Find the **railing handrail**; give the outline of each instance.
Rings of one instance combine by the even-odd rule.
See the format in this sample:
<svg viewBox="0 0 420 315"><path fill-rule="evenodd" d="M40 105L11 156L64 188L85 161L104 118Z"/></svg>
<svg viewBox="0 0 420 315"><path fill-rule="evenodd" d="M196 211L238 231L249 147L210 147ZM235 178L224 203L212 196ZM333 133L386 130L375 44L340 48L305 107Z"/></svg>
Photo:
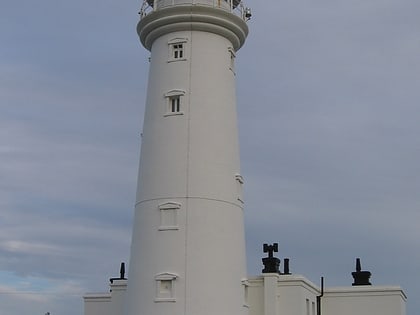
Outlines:
<svg viewBox="0 0 420 315"><path fill-rule="evenodd" d="M234 14L240 17L245 21L248 21L251 17L249 8L245 7L240 0L212 0L212 4L210 6L224 10L227 8L221 6L221 1L225 1L229 3L229 11ZM160 10L159 9L157 4L158 0L143 0L143 2L139 12L141 19L154 11ZM175 5L175 0L172 0L172 5ZM207 5L204 3L195 3L202 5ZM194 0L191 0L191 4L194 4ZM185 5L188 3L183 3L181 5ZM235 2L236 1L236 6L234 6ZM149 4L153 3L154 5Z"/></svg>

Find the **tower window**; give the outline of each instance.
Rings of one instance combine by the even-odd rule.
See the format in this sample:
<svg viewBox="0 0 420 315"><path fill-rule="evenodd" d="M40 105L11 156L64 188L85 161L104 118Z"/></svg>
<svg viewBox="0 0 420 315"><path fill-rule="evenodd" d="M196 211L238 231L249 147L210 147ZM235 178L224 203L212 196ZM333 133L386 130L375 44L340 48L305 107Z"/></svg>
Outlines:
<svg viewBox="0 0 420 315"><path fill-rule="evenodd" d="M183 96L185 95L185 91L181 90L171 90L165 94L166 99L166 105L165 116L180 115L184 114L183 113L182 109L183 105Z"/></svg>
<svg viewBox="0 0 420 315"><path fill-rule="evenodd" d="M174 44L173 47L173 58L175 59L179 59L183 58L184 53L183 48L184 50L183 45L182 43L178 44Z"/></svg>
<svg viewBox="0 0 420 315"><path fill-rule="evenodd" d="M159 291L159 295L165 298L171 298L172 286L172 280L161 280L160 282Z"/></svg>
<svg viewBox="0 0 420 315"><path fill-rule="evenodd" d="M180 96L178 95L174 96L169 98L170 106L170 112L175 113L179 113L180 111Z"/></svg>
<svg viewBox="0 0 420 315"><path fill-rule="evenodd" d="M168 62L178 61L182 60L186 60L186 48L187 38L173 38L175 39L171 39L168 43L169 47L169 58Z"/></svg>
<svg viewBox="0 0 420 315"><path fill-rule="evenodd" d="M179 229L178 224L178 212L181 207L181 205L177 203L170 202L163 204L159 205L160 217L160 224L159 229L160 231L173 230L177 230Z"/></svg>
<svg viewBox="0 0 420 315"><path fill-rule="evenodd" d="M175 302L175 281L178 276L174 274L170 273L162 273L155 276L156 286L156 291L155 302Z"/></svg>

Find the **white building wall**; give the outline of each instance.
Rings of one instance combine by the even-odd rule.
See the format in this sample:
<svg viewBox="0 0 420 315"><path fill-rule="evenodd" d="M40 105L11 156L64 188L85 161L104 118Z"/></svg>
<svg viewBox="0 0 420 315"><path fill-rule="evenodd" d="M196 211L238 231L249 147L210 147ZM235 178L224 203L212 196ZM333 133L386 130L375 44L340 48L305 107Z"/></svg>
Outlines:
<svg viewBox="0 0 420 315"><path fill-rule="evenodd" d="M319 295L319 289L311 282L302 276L296 275L284 275L279 277L278 286L280 310L278 314L314 315L312 306L315 305L317 295Z"/></svg>
<svg viewBox="0 0 420 315"><path fill-rule="evenodd" d="M247 282L248 282L246 304L249 309L249 315L264 315L264 286L262 277L249 278Z"/></svg>
<svg viewBox="0 0 420 315"><path fill-rule="evenodd" d="M84 299L84 314L87 315L115 315L111 313L112 307L111 308L112 303L111 294L109 293L89 293L91 294L87 294L83 297Z"/></svg>
<svg viewBox="0 0 420 315"><path fill-rule="evenodd" d="M123 279L115 279L110 285L110 293L95 293L87 294L83 297L84 299L84 315L119 315L123 314L123 310L125 305L125 295L127 284L127 280Z"/></svg>
<svg viewBox="0 0 420 315"><path fill-rule="evenodd" d="M248 279L245 283L247 287L244 298L244 304L249 311L249 315L316 315L316 296L320 294L320 289L301 275L293 275L264 274L260 276ZM356 286L352 287L326 288L321 301L322 315L406 315L406 296L399 286ZM114 284L110 284L110 293L87 294L84 298L84 315L122 315L125 306L126 280L114 280ZM164 302L163 307L170 311L174 304ZM211 301L216 304L221 301L215 300ZM221 279L216 277L216 281Z"/></svg>
<svg viewBox="0 0 420 315"><path fill-rule="evenodd" d="M112 303L111 304L109 310L110 308L110 315L122 315L124 311L125 305L125 294L127 286L127 280L123 279L114 279L112 284L110 284L111 298Z"/></svg>
<svg viewBox="0 0 420 315"><path fill-rule="evenodd" d="M248 303L250 315L316 315L316 297L321 293L319 288L302 276L294 275L263 274L262 276L248 279ZM406 296L400 287L382 286L356 286L352 287L330 288L325 290L324 295L321 299L321 307L322 315L406 315L405 308Z"/></svg>
<svg viewBox="0 0 420 315"><path fill-rule="evenodd" d="M406 312L405 306L406 300L406 296L400 287L380 286L355 286L353 287L331 288L325 291L322 301L322 306L323 314L328 315L338 314L343 315L377 315L404 315Z"/></svg>
<svg viewBox="0 0 420 315"><path fill-rule="evenodd" d="M281 315L286 314L301 315L313 315L313 303L316 302L316 297L319 293L318 288L304 277L297 275L281 275L274 273L268 273L258 277L252 278L248 280L249 285L248 290L248 302L250 315ZM306 300L309 304L309 314L308 313Z"/></svg>

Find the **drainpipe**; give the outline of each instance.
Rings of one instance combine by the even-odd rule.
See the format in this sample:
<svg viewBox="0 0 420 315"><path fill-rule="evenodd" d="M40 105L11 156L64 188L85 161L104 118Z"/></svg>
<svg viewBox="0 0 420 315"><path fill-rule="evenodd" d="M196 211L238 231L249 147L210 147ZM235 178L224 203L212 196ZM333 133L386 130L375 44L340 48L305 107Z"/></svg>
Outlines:
<svg viewBox="0 0 420 315"><path fill-rule="evenodd" d="M321 277L321 294L316 297L317 307L317 315L321 315L321 298L323 297L324 293L324 277Z"/></svg>

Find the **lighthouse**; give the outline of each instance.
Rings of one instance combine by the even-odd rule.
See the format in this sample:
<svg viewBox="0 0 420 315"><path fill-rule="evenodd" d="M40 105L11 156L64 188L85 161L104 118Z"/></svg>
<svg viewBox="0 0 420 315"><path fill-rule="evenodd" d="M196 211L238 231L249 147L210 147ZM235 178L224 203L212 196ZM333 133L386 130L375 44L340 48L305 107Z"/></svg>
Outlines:
<svg viewBox="0 0 420 315"><path fill-rule="evenodd" d="M246 21L250 15L239 0L146 0L140 13L141 19L136 28L143 46L150 51L150 63L137 190L126 301L126 315L227 315L246 314L244 282L246 278L245 250L242 187L243 181L240 171L235 92L235 56L245 41L248 31Z"/></svg>
<svg viewBox="0 0 420 315"><path fill-rule="evenodd" d="M405 315L406 295L399 286L375 286L370 281L371 272L361 269L360 259L356 258L356 272L350 272L355 281L348 287L324 287L323 276L319 287L303 276L290 271L289 258L281 260L274 256L279 247L277 243L263 245L263 250L268 256L261 259L264 266L260 275L246 277L242 184L243 179L240 173L235 90L235 56L245 41L248 31L246 23L252 13L238 0L145 0L142 7L137 32L144 47L150 51L150 65L143 130L129 269L126 279L124 262L120 269L120 277L109 278L110 291L105 293L91 293L84 296L85 315L321 315L351 314L388 315Z"/></svg>

